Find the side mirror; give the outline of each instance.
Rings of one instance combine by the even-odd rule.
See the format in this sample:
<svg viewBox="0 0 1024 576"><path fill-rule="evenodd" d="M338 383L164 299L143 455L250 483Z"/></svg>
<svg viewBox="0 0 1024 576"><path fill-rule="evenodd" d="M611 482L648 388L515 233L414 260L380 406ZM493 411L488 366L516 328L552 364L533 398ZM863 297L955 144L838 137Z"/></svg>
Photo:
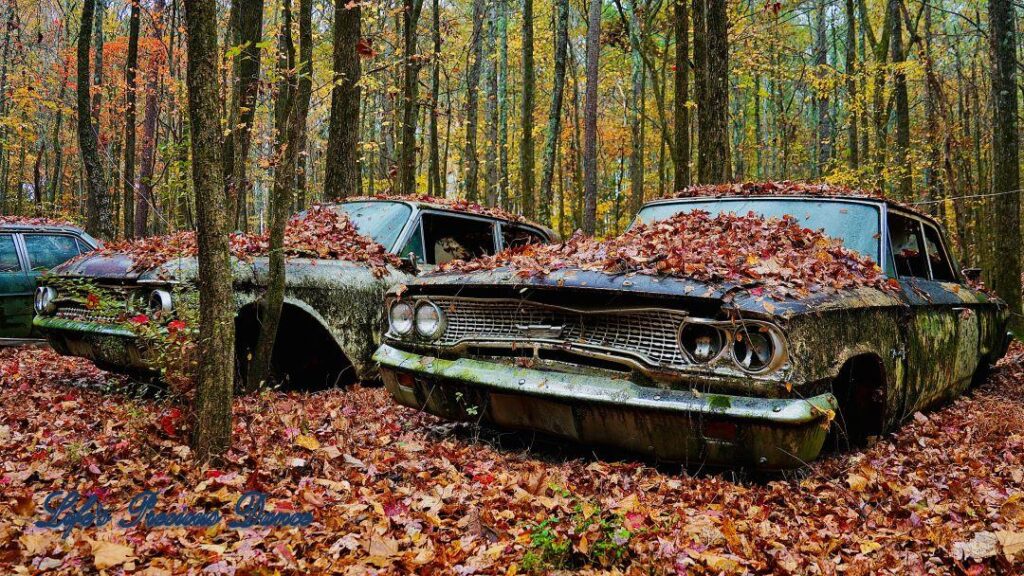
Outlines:
<svg viewBox="0 0 1024 576"><path fill-rule="evenodd" d="M969 281L973 282L977 282L981 278L982 268L966 268L962 270L963 276Z"/></svg>

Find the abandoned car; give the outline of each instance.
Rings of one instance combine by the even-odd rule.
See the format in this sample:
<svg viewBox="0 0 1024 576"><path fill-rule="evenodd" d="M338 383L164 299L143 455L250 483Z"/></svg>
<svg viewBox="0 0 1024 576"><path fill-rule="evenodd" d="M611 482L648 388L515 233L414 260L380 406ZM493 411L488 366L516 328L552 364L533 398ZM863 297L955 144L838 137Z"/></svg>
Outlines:
<svg viewBox="0 0 1024 576"><path fill-rule="evenodd" d="M452 259L493 254L504 247L551 240L551 232L499 211L463 202L418 197L398 199L367 198L319 207L293 218L286 233L286 250L318 257L289 257L286 261L286 288L283 312L271 363L275 379L295 388L310 389L378 378L371 356L381 339L383 298L387 288ZM180 329L184 302L196 309L195 281L198 271L193 234L181 233L157 241L154 248L132 244L134 253L106 250L74 260L43 278L37 291L35 324L59 353L87 357L104 369L151 377L157 369L154 351L138 336L156 322L174 331ZM243 375L258 335L257 305L267 279L267 257L232 258L235 286L238 372ZM173 249L176 242L193 249L183 257L154 258L148 251ZM319 246L309 238L337 226L342 221L333 246ZM235 235L231 249L252 244L265 243L266 237Z"/></svg>
<svg viewBox="0 0 1024 576"><path fill-rule="evenodd" d="M848 193L823 195L817 187L798 187L791 191L684 197L651 202L642 207L631 230L613 241L571 240L563 244L514 250L419 279L387 297L389 328L374 358L380 362L385 386L399 403L449 419L495 424L641 453L662 461L775 469L797 468L818 455L830 434L838 447L864 442L891 429L913 413L964 392L974 376L1003 356L1009 341L1006 303L971 286L955 264L939 225L930 217L879 198Z"/></svg>
<svg viewBox="0 0 1024 576"><path fill-rule="evenodd" d="M82 253L90 251L98 246L99 242L77 227L61 222L29 218L3 217L0 221L0 345L16 345L40 341L42 336L33 328L33 296L37 278L48 270Z"/></svg>

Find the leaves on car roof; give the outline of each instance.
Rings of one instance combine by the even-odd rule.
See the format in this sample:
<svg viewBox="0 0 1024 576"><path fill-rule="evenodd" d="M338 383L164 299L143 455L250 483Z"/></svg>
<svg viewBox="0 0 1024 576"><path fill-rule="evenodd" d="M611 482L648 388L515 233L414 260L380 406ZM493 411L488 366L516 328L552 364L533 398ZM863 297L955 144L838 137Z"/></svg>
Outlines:
<svg viewBox="0 0 1024 576"><path fill-rule="evenodd" d="M454 261L439 267L440 271L470 272L508 267L523 277L542 275L561 269L579 269L615 274L638 274L687 278L711 284L732 284L761 290L778 299L800 297L826 290L839 290L865 286L888 290L890 286L876 262L842 246L842 241L801 226L794 217L766 218L750 213L743 215L727 213L712 216L706 211L696 210L647 224L641 224L615 238L599 240L577 234L564 243L555 245L531 245L511 249L493 256L471 261Z"/></svg>
<svg viewBox="0 0 1024 576"><path fill-rule="evenodd" d="M397 266L401 263L400 259L372 240L358 233L347 214L334 210L327 206L314 206L304 213L293 216L288 223L285 232L285 252L287 256L350 261L369 265L377 275L383 275L388 265ZM159 266L174 258L193 257L199 254L195 232L188 231L161 236L109 243L97 253L105 255L123 254L132 257L134 270L148 270ZM231 234L230 243L232 254L241 259L267 255L269 251L269 233L257 234L237 234Z"/></svg>
<svg viewBox="0 0 1024 576"><path fill-rule="evenodd" d="M0 225L42 226L65 227L77 227L77 225L67 220L44 217L31 217L12 215L0 215Z"/></svg>
<svg viewBox="0 0 1024 576"><path fill-rule="evenodd" d="M372 200L381 200L404 201L429 204L455 211L488 216L515 222L524 222L525 218L521 215L509 212L497 207L490 207L464 199L453 199L424 195L393 195L381 194L381 195L347 198L346 201Z"/></svg>

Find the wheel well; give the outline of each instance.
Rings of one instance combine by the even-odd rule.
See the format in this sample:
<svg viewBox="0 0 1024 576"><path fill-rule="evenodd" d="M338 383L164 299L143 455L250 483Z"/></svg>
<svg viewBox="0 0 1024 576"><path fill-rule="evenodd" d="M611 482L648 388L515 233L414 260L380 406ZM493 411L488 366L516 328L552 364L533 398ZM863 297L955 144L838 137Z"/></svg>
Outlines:
<svg viewBox="0 0 1024 576"><path fill-rule="evenodd" d="M844 447L865 445L870 437L880 435L884 432L886 405L886 381L884 365L879 357L873 354L864 354L847 359L833 382L832 388L839 404L839 412L836 416L836 431L839 445Z"/></svg>
<svg viewBox="0 0 1024 576"><path fill-rule="evenodd" d="M272 356L272 377L283 389L309 391L347 385L355 381L356 377L352 364L322 322L307 311L296 305L285 302L282 308L281 316ZM236 337L236 372L239 379L244 379L252 353L255 349L260 329L259 306L255 302L240 309L235 319Z"/></svg>

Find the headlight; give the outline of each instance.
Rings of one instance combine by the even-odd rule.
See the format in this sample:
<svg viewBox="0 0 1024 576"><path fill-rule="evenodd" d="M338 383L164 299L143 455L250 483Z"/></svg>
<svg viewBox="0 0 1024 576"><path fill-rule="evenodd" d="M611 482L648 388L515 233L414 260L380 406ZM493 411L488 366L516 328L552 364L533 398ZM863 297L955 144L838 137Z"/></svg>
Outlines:
<svg viewBox="0 0 1024 576"><path fill-rule="evenodd" d="M34 299L34 309L37 314L50 314L54 312L56 308L55 301L57 293L53 287L41 286L36 288Z"/></svg>
<svg viewBox="0 0 1024 576"><path fill-rule="evenodd" d="M701 364L709 362L718 356L722 349L724 338L722 333L718 328L705 324L690 322L684 322L680 329L678 336L679 345L694 362Z"/></svg>
<svg viewBox="0 0 1024 576"><path fill-rule="evenodd" d="M392 304L389 313L389 323L392 331L398 335L405 336L411 334L414 324L414 312L413 307L408 303L399 301Z"/></svg>
<svg viewBox="0 0 1024 576"><path fill-rule="evenodd" d="M443 313L437 305L431 302L422 302L417 306L415 314L415 320L416 330L419 335L425 338L436 339L440 337L444 331L445 318Z"/></svg>
<svg viewBox="0 0 1024 576"><path fill-rule="evenodd" d="M777 367L782 360L783 346L781 338L772 330L761 326L748 324L735 331L733 340L732 351L733 359L739 367L748 372L755 373L765 372Z"/></svg>
<svg viewBox="0 0 1024 576"><path fill-rule="evenodd" d="M168 291L158 289L152 291L149 297L147 308L151 316L170 316L173 312L173 303L171 295Z"/></svg>

